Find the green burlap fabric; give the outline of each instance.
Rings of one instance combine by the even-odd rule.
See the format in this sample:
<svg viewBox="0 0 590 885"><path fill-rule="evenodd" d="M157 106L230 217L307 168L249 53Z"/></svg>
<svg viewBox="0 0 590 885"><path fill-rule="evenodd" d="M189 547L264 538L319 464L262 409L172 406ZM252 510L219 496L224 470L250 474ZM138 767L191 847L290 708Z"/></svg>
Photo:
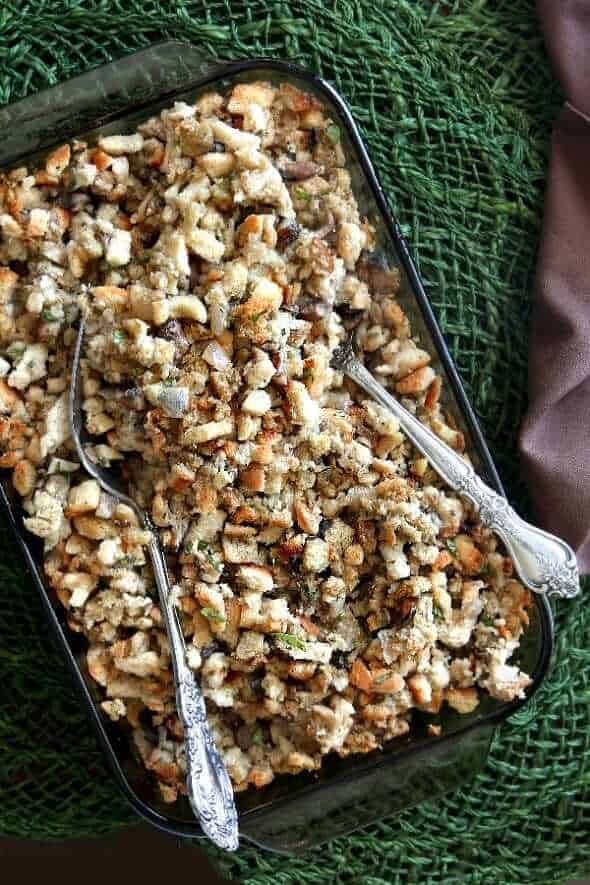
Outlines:
<svg viewBox="0 0 590 885"><path fill-rule="evenodd" d="M15 100L120 54L169 37L191 40L222 56L263 55L294 59L333 80L349 102L363 129L392 204L411 243L440 320L512 497L526 507L518 471L516 433L525 408L526 346L532 270L539 231L550 124L561 99L544 54L532 3L525 0L467 0L444 3L396 0L301 0L297 2L154 0L42 0L15 2L0 6L0 102ZM471 786L292 861L247 849L225 863L225 873L250 885L289 883L521 883L558 881L590 872L587 843L590 835L589 640L590 606L581 599L558 606L557 656L553 670L531 705L499 729L487 767ZM100 834L133 820L106 771L97 745L79 710L60 656L53 646L34 590L15 560L10 539L3 538L0 581L0 833L45 839Z"/></svg>

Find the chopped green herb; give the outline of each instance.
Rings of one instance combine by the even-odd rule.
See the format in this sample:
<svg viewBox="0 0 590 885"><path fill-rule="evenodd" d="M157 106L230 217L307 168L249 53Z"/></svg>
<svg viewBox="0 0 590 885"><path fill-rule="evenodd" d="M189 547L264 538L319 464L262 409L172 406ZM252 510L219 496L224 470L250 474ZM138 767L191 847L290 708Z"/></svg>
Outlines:
<svg viewBox="0 0 590 885"><path fill-rule="evenodd" d="M213 608L205 607L201 609L201 614L208 619L222 622L226 620L225 615L218 610Z"/></svg>
<svg viewBox="0 0 590 885"><path fill-rule="evenodd" d="M252 315L251 319L250 317L251 322L256 322L263 316L268 312L266 308Z"/></svg>
<svg viewBox="0 0 590 885"><path fill-rule="evenodd" d="M444 620L445 616L444 612L442 608L438 603L434 602L433 605L433 613L435 621L439 621Z"/></svg>
<svg viewBox="0 0 590 885"><path fill-rule="evenodd" d="M122 557L118 560L117 565L124 567L129 567L141 564L131 555L129 554Z"/></svg>
<svg viewBox="0 0 590 885"><path fill-rule="evenodd" d="M175 379L171 376L169 376L161 381L166 386L174 386L176 383Z"/></svg>
<svg viewBox="0 0 590 885"><path fill-rule="evenodd" d="M480 623L487 627L493 627L495 623L494 619L490 616L486 615L482 615L480 619Z"/></svg>
<svg viewBox="0 0 590 885"><path fill-rule="evenodd" d="M190 541L186 543L185 543L183 548L185 553L187 554L191 554L193 550L193 543L194 542Z"/></svg>
<svg viewBox="0 0 590 885"><path fill-rule="evenodd" d="M50 309L43 309L41 313L41 318L46 322L50 323L59 321L59 317L54 314Z"/></svg>
<svg viewBox="0 0 590 885"><path fill-rule="evenodd" d="M391 671L385 671L387 672L381 674L373 680L374 684L378 685L382 684L389 679L392 675Z"/></svg>
<svg viewBox="0 0 590 885"><path fill-rule="evenodd" d="M326 135L333 144L339 143L341 136L341 132L339 127L335 124L331 124L327 126L325 131Z"/></svg>
<svg viewBox="0 0 590 885"><path fill-rule="evenodd" d="M36 365L35 361L33 360L29 360L26 364L26 368L30 370L31 370L35 369Z"/></svg>
<svg viewBox="0 0 590 885"><path fill-rule="evenodd" d="M313 195L308 191L300 187L296 187L292 190L294 194L297 199L306 201L311 199Z"/></svg>
<svg viewBox="0 0 590 885"><path fill-rule="evenodd" d="M264 737L262 729L260 726L257 726L252 735L252 743L258 746L262 746L264 743Z"/></svg>
<svg viewBox="0 0 590 885"><path fill-rule="evenodd" d="M199 551L204 552L208 561L212 568L218 571L221 571L223 567L222 563L217 560L210 550L210 544L204 540L200 539L197 545Z"/></svg>
<svg viewBox="0 0 590 885"><path fill-rule="evenodd" d="M298 584L298 588L302 597L308 602L311 602L317 599L319 592L317 588L306 583L302 582Z"/></svg>
<svg viewBox="0 0 590 885"><path fill-rule="evenodd" d="M456 553L457 549L454 539L450 538L446 540L446 546L449 551L454 554Z"/></svg>
<svg viewBox="0 0 590 885"><path fill-rule="evenodd" d="M112 333L112 337L115 344L122 344L127 338L127 334L124 330L120 329L115 329Z"/></svg>
<svg viewBox="0 0 590 885"><path fill-rule="evenodd" d="M67 461L65 459L57 458L53 458L49 464L48 475L58 474L63 475L68 475L74 472L79 468L79 464L75 462Z"/></svg>
<svg viewBox="0 0 590 885"><path fill-rule="evenodd" d="M212 553L208 552L206 555L208 561L211 567L217 571L222 571L223 567L222 563L214 557Z"/></svg>
<svg viewBox="0 0 590 885"><path fill-rule="evenodd" d="M306 650L306 643L301 639L293 635L288 633L278 632L274 632L269 634L274 638L281 641L290 646L297 649L302 650Z"/></svg>
<svg viewBox="0 0 590 885"><path fill-rule="evenodd" d="M478 575L485 577L495 577L495 571L492 566L489 562L485 562L479 571Z"/></svg>
<svg viewBox="0 0 590 885"><path fill-rule="evenodd" d="M25 352L26 346L24 342L18 342L18 341L10 344L6 350L6 354L13 359L19 357Z"/></svg>

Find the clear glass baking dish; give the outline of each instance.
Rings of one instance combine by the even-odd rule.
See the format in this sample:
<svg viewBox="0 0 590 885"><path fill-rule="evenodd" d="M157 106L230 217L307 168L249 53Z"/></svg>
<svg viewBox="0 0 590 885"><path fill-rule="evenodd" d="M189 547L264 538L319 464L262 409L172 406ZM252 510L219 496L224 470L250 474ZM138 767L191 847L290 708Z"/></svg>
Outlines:
<svg viewBox="0 0 590 885"><path fill-rule="evenodd" d="M397 222L392 218L387 201L358 130L346 104L330 84L288 62L260 59L226 62L212 60L203 50L191 45L169 42L140 51L0 110L0 167L12 167L26 161L29 165L50 147L74 137L95 138L100 133L132 130L136 124L177 99L190 100L213 84L218 88L253 79L287 81L319 97L340 127L359 206L376 227L379 252L389 265L400 268L402 283L400 300L423 344L433 355L435 367L444 377L444 403L466 435L468 453L488 482L502 492L500 480ZM526 699L503 703L485 697L475 712L465 717L444 708L438 716L416 713L410 733L391 742L380 751L341 759L328 757L320 773L281 777L262 790L250 790L237 796L242 837L272 850L299 852L461 785L484 766L495 725L518 710L537 689L547 669L552 648L553 626L548 602L537 595L529 627L519 653L519 664L534 677ZM192 838L203 835L185 799L168 806L159 798L155 785L134 755L128 735L100 711L100 692L85 670L85 641L67 629L64 610L43 582L41 546L23 530L20 512L9 478L3 476L0 491L3 507L71 670L80 695L119 786L135 810L152 823L172 833ZM427 736L427 725L435 721L443 725L441 737Z"/></svg>

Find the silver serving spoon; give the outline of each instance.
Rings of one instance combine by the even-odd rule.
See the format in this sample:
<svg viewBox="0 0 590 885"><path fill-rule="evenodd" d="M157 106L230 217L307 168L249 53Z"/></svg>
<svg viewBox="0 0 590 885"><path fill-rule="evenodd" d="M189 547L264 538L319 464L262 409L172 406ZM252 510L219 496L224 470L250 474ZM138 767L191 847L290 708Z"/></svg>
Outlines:
<svg viewBox="0 0 590 885"><path fill-rule="evenodd" d="M81 317L71 372L69 420L71 433L80 462L89 475L95 479L106 493L132 509L142 527L150 532L149 552L159 596L160 606L169 641L172 666L175 683L177 708L183 727L187 768L187 786L190 803L205 833L218 847L234 852L238 847L238 821L231 782L221 758L215 747L209 728L205 703L194 674L187 663L184 639L176 610L170 595L170 585L167 568L157 532L146 513L123 491L117 478L112 472L94 463L86 453L84 445L89 440L85 430L81 406L82 396L82 383L80 364L85 331L85 320Z"/></svg>
<svg viewBox="0 0 590 885"><path fill-rule="evenodd" d="M346 342L334 351L331 361L332 367L344 373L396 417L403 431L415 447L426 457L433 468L450 487L469 500L479 512L481 522L499 535L511 556L518 575L526 586L535 592L567 598L574 597L579 591L579 578L575 554L566 542L528 523L519 516L506 499L494 491L478 476L470 465L397 401L372 375L354 354L355 329Z"/></svg>

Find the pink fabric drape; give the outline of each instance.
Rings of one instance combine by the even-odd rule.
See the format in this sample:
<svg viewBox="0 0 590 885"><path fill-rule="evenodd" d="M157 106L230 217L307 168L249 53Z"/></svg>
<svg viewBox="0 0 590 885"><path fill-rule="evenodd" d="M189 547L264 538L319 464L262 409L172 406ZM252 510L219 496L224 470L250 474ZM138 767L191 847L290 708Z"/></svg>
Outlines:
<svg viewBox="0 0 590 885"><path fill-rule="evenodd" d="M542 234L538 258L529 357L529 410L522 427L520 441L523 468L537 515L543 527L566 538L576 551L581 572L590 572L590 0L537 0L537 8L542 22L547 50L567 98L554 126Z"/></svg>

